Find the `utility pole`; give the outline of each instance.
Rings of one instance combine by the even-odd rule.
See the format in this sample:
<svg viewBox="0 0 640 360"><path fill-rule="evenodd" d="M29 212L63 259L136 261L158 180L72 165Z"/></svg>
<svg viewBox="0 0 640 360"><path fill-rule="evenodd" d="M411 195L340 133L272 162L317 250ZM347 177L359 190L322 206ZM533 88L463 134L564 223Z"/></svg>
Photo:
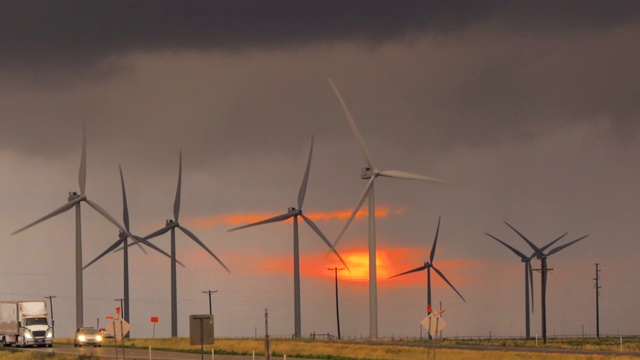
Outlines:
<svg viewBox="0 0 640 360"><path fill-rule="evenodd" d="M340 324L339 311L338 290L338 275L337 277L338 272L343 270L346 268L339 268L335 267L333 268L328 268L329 271L333 271L335 275L335 288L336 308L337 328L338 339L341 339Z"/></svg>
<svg viewBox="0 0 640 360"><path fill-rule="evenodd" d="M219 292L218 291L218 290L205 290L201 292L204 294L208 294L209 298L209 310L211 316L212 314L212 294Z"/></svg>
<svg viewBox="0 0 640 360"><path fill-rule="evenodd" d="M51 318L51 322L52 334L55 339L55 329L53 311L52 299L58 297L54 295L49 295L51 296L46 296L43 298L47 299L48 297L50 304Z"/></svg>
<svg viewBox="0 0 640 360"><path fill-rule="evenodd" d="M270 342L268 331L268 308L265 308L265 358L266 360L270 360L271 359L271 355Z"/></svg>
<svg viewBox="0 0 640 360"><path fill-rule="evenodd" d="M599 268L599 264L595 262L596 272L595 282L596 296L596 335L598 339L600 337L599 328L599 288L600 290L599 281L599 272L601 271Z"/></svg>

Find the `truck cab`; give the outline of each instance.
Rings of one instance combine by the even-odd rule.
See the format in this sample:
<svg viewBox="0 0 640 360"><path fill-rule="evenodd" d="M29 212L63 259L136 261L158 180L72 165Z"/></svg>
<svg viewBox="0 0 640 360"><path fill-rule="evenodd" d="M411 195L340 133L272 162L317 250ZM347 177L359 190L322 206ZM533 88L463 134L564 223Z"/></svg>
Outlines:
<svg viewBox="0 0 640 360"><path fill-rule="evenodd" d="M21 323L22 325L22 346L44 346L51 347L52 345L53 333L46 316L36 316L32 317L25 317Z"/></svg>

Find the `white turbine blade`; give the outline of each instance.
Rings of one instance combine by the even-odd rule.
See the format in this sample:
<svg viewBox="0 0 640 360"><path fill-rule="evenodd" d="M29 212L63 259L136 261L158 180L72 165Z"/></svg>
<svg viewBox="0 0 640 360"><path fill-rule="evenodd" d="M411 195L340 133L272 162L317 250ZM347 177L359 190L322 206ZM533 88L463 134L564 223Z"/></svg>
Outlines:
<svg viewBox="0 0 640 360"><path fill-rule="evenodd" d="M83 123L82 147L81 158L79 173L79 185L81 194L83 195L85 194L86 180L86 123Z"/></svg>
<svg viewBox="0 0 640 360"><path fill-rule="evenodd" d="M336 86L330 78L329 81L343 109L345 113L350 126L355 137L357 141L363 156L368 165L372 168L374 168L369 152L363 139L348 108L339 91Z"/></svg>
<svg viewBox="0 0 640 360"><path fill-rule="evenodd" d="M170 230L172 228L168 226L166 226L162 228L140 239L148 240L164 234ZM137 240L130 244L129 246L133 245L138 242L137 241Z"/></svg>
<svg viewBox="0 0 640 360"><path fill-rule="evenodd" d="M589 236L590 235L586 235L579 238L568 243L557 247L549 251L549 252L547 255L549 256L560 251L569 246Z"/></svg>
<svg viewBox="0 0 640 360"><path fill-rule="evenodd" d="M233 228L228 230L229 232L238 230L254 226L270 223L278 222L286 220L290 218L296 214L296 212L290 212L270 218L264 220L249 224Z"/></svg>
<svg viewBox="0 0 640 360"><path fill-rule="evenodd" d="M336 247L339 242L356 215L362 205L370 190L372 186L376 176L372 176L365 187L360 197L354 210L348 219L347 222L339 234L337 238L333 244L333 247Z"/></svg>
<svg viewBox="0 0 640 360"><path fill-rule="evenodd" d="M94 259L82 268L83 270L87 268L100 259L106 255L120 246L125 240L125 239L129 236L125 234L125 235L121 237L104 251Z"/></svg>
<svg viewBox="0 0 640 360"><path fill-rule="evenodd" d="M386 170L384 171L380 171L379 174L381 176L400 179L414 180L431 182L443 184L448 185L453 185L448 181L437 178L426 176L416 174L403 171L395 170Z"/></svg>
<svg viewBox="0 0 640 360"><path fill-rule="evenodd" d="M390 277L387 279L389 279L412 273L421 271L426 269L430 266L426 263L424 265L407 271Z"/></svg>
<svg viewBox="0 0 640 360"><path fill-rule="evenodd" d="M178 228L181 230L194 241L209 253L214 259L218 261L223 268L229 273L230 273L230 271L227 267L210 249L199 239L190 231L182 226L178 225Z"/></svg>
<svg viewBox="0 0 640 360"><path fill-rule="evenodd" d="M305 172L301 186L299 190L298 199L298 209L301 209L303 204L306 192L309 174L310 170L310 166L312 157L314 140L312 136L308 160Z"/></svg>
<svg viewBox="0 0 640 360"><path fill-rule="evenodd" d="M529 273L531 297L531 311L533 314L534 310L534 290L533 275L533 271L531 263L531 257L526 263L527 268Z"/></svg>
<svg viewBox="0 0 640 360"><path fill-rule="evenodd" d="M540 248L539 248L534 244L527 238L521 233L511 225L505 221L503 222L514 231L528 244L534 250L536 255L542 255L542 252Z"/></svg>
<svg viewBox="0 0 640 360"><path fill-rule="evenodd" d="M127 231L130 231L129 215L128 208L126 193L124 180L123 178L123 174L121 166L119 164L119 168L121 180L122 193L123 201L122 199L123 207L123 218L124 226Z"/></svg>
<svg viewBox="0 0 640 360"><path fill-rule="evenodd" d="M146 239L138 236L132 235L132 238L136 241L128 246L133 246L134 244L140 246L142 249L141 243L147 246L164 255L170 259L171 255L167 253L163 250L160 248L156 246ZM183 268L185 267L180 261L176 260L178 264L180 264ZM146 255L146 250L145 253Z"/></svg>
<svg viewBox="0 0 640 360"><path fill-rule="evenodd" d="M350 274L350 269L346 263L337 251L332 245L316 224L310 219L302 213L300 214L303 219L316 233L325 243L338 258L345 267Z"/></svg>
<svg viewBox="0 0 640 360"><path fill-rule="evenodd" d="M79 198L78 198L62 206L41 218L15 231L10 235L14 235L23 231L29 228L50 218L67 211L72 208L80 201Z"/></svg>
<svg viewBox="0 0 640 360"><path fill-rule="evenodd" d="M527 256L523 254L523 253L504 242L496 237L490 234L485 232L485 234L497 241L499 242L509 249L514 253L524 259L528 257Z"/></svg>
<svg viewBox="0 0 640 360"><path fill-rule="evenodd" d="M466 301L464 298L452 284L444 275L441 271L439 271L436 267L432 265L433 270L456 292L465 303Z"/></svg>
<svg viewBox="0 0 640 360"><path fill-rule="evenodd" d="M120 224L109 214L97 204L85 197L84 201L88 204L104 217L108 220L125 233L129 235L131 235L130 234L127 229L126 229Z"/></svg>
<svg viewBox="0 0 640 360"><path fill-rule="evenodd" d="M179 161L179 174L177 188L174 204L174 210L173 208L174 215L174 219L177 223L179 216L180 209L181 191L181 185L182 163L182 153L180 150Z"/></svg>
<svg viewBox="0 0 640 360"><path fill-rule="evenodd" d="M439 233L440 223L441 217L439 217L436 233L434 238L434 242L430 253L430 258L429 262L432 264L434 259L437 243Z"/></svg>
<svg viewBox="0 0 640 360"><path fill-rule="evenodd" d="M553 241L544 246L545 247L540 248L540 251L543 252L548 248L557 242L568 234L568 232L565 232L565 233L557 238Z"/></svg>

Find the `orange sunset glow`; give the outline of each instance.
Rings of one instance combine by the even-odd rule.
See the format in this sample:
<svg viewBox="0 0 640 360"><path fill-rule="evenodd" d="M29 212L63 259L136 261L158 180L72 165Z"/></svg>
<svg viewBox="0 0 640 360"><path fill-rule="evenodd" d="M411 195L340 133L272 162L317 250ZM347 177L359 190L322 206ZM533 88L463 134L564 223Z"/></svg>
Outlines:
<svg viewBox="0 0 640 360"><path fill-rule="evenodd" d="M276 216L281 214L273 213L256 213L252 214L236 214L196 218L189 223L198 228L213 228L223 224L233 227L260 221ZM314 221L321 221L344 220L348 219L353 210L340 210L328 212L305 212L305 215ZM376 218L383 218L387 217L391 214L396 215L401 214L405 211L405 207L391 209L387 206L377 206L376 211ZM366 217L368 213L366 209L360 209L355 216L354 220L360 220Z"/></svg>
<svg viewBox="0 0 640 360"><path fill-rule="evenodd" d="M387 286L412 286L426 283L426 273L422 272L399 277L392 279L387 278L422 265L428 256L425 249L403 247L401 248L378 248L377 255L377 273L379 282L384 281ZM349 249L339 252L349 267L350 271L340 271L339 276L340 280L356 284L366 285L369 279L368 260L368 249ZM343 266L335 256L322 253L301 253L300 267L302 277L307 278L325 279L334 276L326 269L335 267L342 268ZM444 259L440 261L436 260L436 265L445 275L451 281L458 286L474 282L472 272L473 267L477 265L471 261L463 259ZM262 260L257 267L273 272L291 274L293 270L293 264L292 255L283 255ZM432 276L433 286L448 286L436 276Z"/></svg>

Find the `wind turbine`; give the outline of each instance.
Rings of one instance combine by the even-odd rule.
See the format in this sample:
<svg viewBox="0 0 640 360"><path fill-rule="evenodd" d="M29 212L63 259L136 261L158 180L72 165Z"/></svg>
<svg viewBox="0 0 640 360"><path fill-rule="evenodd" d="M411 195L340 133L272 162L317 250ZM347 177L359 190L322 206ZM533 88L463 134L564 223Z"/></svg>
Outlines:
<svg viewBox="0 0 640 360"><path fill-rule="evenodd" d="M374 185L375 179L379 176L400 179L414 180L448 184L446 181L439 179L397 170L379 170L373 164L371 157L362 137L348 108L339 91L331 79L329 81L344 111L355 138L359 146L367 166L362 169L360 178L368 181L360 197L354 210L334 243L334 247L336 246L354 218L367 196L369 197L369 209L368 207L369 221L369 305L370 327L370 338L375 339L378 337L377 304L377 280L376 257L375 213L375 206Z"/></svg>
<svg viewBox="0 0 640 360"><path fill-rule="evenodd" d="M127 230L121 225L99 205L92 201L85 195L86 177L86 130L83 128L82 148L79 175L79 181L80 195L76 192L70 192L68 198L68 203L62 206L41 218L13 232L12 235L17 234L48 219L65 212L75 207L76 221L76 312L76 325L78 328L84 326L83 319L83 287L82 264L82 246L81 223L81 208L80 204L84 202L90 206L122 231Z"/></svg>
<svg viewBox="0 0 640 360"><path fill-rule="evenodd" d="M428 301L429 309L432 303L431 280L431 268L437 273L439 277L445 281L458 295L465 303L466 301L464 298L453 285L435 265L433 264L438 237L440 225L440 218L439 216L438 224L435 236L433 245L431 249L429 260L419 267L413 269L390 277L389 279L412 273L427 270L427 279L428 297Z"/></svg>
<svg viewBox="0 0 640 360"><path fill-rule="evenodd" d="M520 257L525 266L525 312L526 334L527 339L531 338L530 333L530 313L533 313L534 305L533 269L532 268L531 261L536 255L535 251L531 256L527 256L523 253L494 236L488 233L484 233L502 244ZM565 233L553 241L541 248L543 251L567 235L569 233ZM529 301L529 295L530 293L531 307Z"/></svg>
<svg viewBox="0 0 640 360"><path fill-rule="evenodd" d="M299 250L298 219L299 215L308 225L324 242L339 259L348 270L348 266L315 223L302 212L302 207L305 197L313 149L313 138L312 138L308 161L302 183L299 190L297 208L291 206L286 213L264 220L249 224L230 229L227 231L233 231L264 224L284 221L293 218L293 235L294 279L294 306L295 338L301 337L301 310L300 287Z"/></svg>
<svg viewBox="0 0 640 360"><path fill-rule="evenodd" d="M143 240L148 240L164 234L170 231L171 233L171 317L172 326L171 324L172 337L177 337L177 286L176 265L178 262L176 258L176 245L175 236L176 228L180 230L210 254L228 272L230 272L226 265L195 235L185 227L179 224L179 220L181 192L182 155L180 151L179 164L179 174L176 194L173 209L174 219L167 219L164 227L144 237ZM131 245L136 244L135 240Z"/></svg>
<svg viewBox="0 0 640 360"><path fill-rule="evenodd" d="M123 306L123 317L125 321L129 322L130 318L129 308L129 272L128 239L131 238L137 241L137 244L146 255L146 250L139 244L142 243L170 258L171 256L163 250L144 239L131 233L130 228L129 213L124 180L121 166L119 166L122 190L123 202L123 221L126 231L120 230L119 233L119 238L115 242L89 263L83 267L83 270L87 268L110 252L116 250L120 245L124 245L122 249L124 253L123 258L124 268L123 273L124 279L123 284L124 288L123 293L124 297ZM182 267L183 265L179 261L178 262Z"/></svg>
<svg viewBox="0 0 640 360"><path fill-rule="evenodd" d="M506 222L505 224L515 231L534 251L534 255L541 261L541 296L542 318L542 334L544 343L546 343L546 295L547 273L549 270L547 264L547 258L552 255L577 242L589 236L588 234L572 241L554 248L545 253L544 251L553 244L568 234L566 233L545 246L541 248L538 247L534 244L515 228Z"/></svg>

